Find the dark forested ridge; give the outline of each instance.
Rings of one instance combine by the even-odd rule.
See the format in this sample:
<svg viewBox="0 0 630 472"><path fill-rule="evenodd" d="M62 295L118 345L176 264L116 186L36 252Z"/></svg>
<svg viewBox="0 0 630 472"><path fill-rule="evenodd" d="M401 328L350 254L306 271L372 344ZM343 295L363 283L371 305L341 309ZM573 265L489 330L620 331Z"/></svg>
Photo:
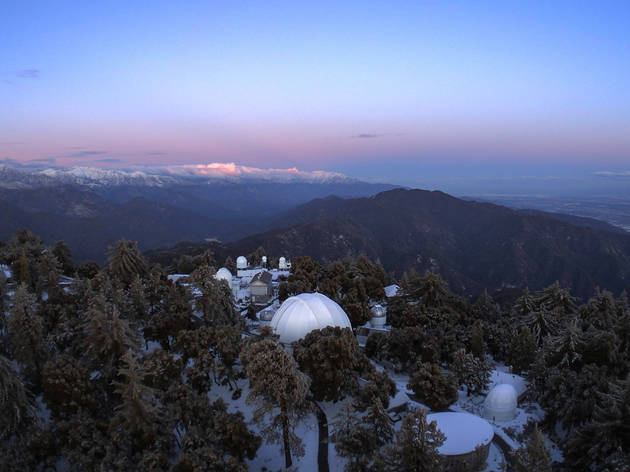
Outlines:
<svg viewBox="0 0 630 472"><path fill-rule="evenodd" d="M399 274L411 267L423 273L428 270L440 273L454 290L463 293L478 293L482 288L525 287L539 289L558 280L579 296L587 298L596 286L604 286L616 292L627 288L630 277L630 235L572 224L545 213L528 214L493 204L464 201L440 192L397 189L366 198L344 200L335 198L320 199L301 206L277 219L275 223L280 229L248 237L230 245L235 251L248 252L261 245L273 252L292 257L305 254L325 263L349 255L363 254L382 263L386 270Z"/></svg>
<svg viewBox="0 0 630 472"><path fill-rule="evenodd" d="M8 239L15 231L26 228L35 232L49 243L62 239L71 247L77 260L89 259L104 262L107 246L122 238L137 240L143 249L172 245L182 240L202 241L206 239L233 240L270 228L268 219L297 205L332 194L348 197L367 196L392 187L386 184L372 184L349 179L329 183L264 182L188 181L158 185L89 183L59 182L45 175L21 173L5 167L0 167L0 239Z"/></svg>

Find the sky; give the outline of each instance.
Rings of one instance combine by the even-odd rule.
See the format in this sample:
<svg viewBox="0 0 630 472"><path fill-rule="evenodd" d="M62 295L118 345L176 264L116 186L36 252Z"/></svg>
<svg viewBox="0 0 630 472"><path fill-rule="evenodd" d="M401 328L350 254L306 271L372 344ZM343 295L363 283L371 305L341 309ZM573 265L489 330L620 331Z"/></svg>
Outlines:
<svg viewBox="0 0 630 472"><path fill-rule="evenodd" d="M534 182L543 187L556 178L582 187L609 179L630 179L630 102L630 1L536 1L334 2L158 1L41 2L24 0L3 3L0 26L0 161L30 164L116 166L230 162L261 168L325 169L365 179L417 186L451 186L457 182L482 189L492 180L509 189L517 182Z"/></svg>

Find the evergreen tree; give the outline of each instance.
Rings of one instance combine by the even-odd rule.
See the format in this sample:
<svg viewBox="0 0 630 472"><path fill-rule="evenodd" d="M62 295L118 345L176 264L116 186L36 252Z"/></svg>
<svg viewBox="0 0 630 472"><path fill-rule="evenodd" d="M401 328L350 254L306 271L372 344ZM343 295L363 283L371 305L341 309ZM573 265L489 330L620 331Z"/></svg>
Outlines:
<svg viewBox="0 0 630 472"><path fill-rule="evenodd" d="M54 245L52 251L53 255L56 257L60 264L62 273L67 276L72 276L75 269L75 265L73 261L72 253L69 247L62 241L57 241Z"/></svg>
<svg viewBox="0 0 630 472"><path fill-rule="evenodd" d="M434 363L419 363L418 367L410 377L407 387L413 391L415 396L424 404L433 410L444 410L457 401L458 395L458 385L456 379L453 375L443 373L439 365Z"/></svg>
<svg viewBox="0 0 630 472"><path fill-rule="evenodd" d="M86 320L83 326L85 334L84 342L85 352L95 368L100 370L106 379L111 379L122 357L128 350L137 351L138 347L137 333L132 329L127 321L121 318L117 308L108 304L100 295L99 296L92 300L91 306L86 315Z"/></svg>
<svg viewBox="0 0 630 472"><path fill-rule="evenodd" d="M115 388L114 393L119 396L121 403L115 407L110 427L110 434L131 440L131 449L130 453L143 449L160 434L159 427L161 413L158 406L154 391L143 383L145 373L134 354L129 350L122 356L122 363L118 373L119 380L113 382Z"/></svg>
<svg viewBox="0 0 630 472"><path fill-rule="evenodd" d="M118 241L114 246L109 248L109 270L113 276L128 286L133 280L137 276L143 277L147 275L148 271L148 267L146 261L138 249L135 241L123 240Z"/></svg>
<svg viewBox="0 0 630 472"><path fill-rule="evenodd" d="M33 399L10 361L0 354L0 413L0 443L10 438L15 435L24 434L28 425L34 421L36 416Z"/></svg>
<svg viewBox="0 0 630 472"><path fill-rule="evenodd" d="M396 434L396 440L393 446L389 447L382 456L382 463L385 471L416 472L437 472L443 470L443 459L437 450L445 441L445 435L438 430L435 422L427 423L426 413L423 409L419 409L414 412L409 413L405 416L400 429Z"/></svg>
<svg viewBox="0 0 630 472"><path fill-rule="evenodd" d="M43 328L44 324L40 316L36 314L37 308L35 296L28 292L27 286L21 283L15 291L11 313L8 324L9 339L12 347L13 356L24 368L24 372L28 380L32 382L37 390L40 382L42 369L48 353L48 347L45 341Z"/></svg>
<svg viewBox="0 0 630 472"><path fill-rule="evenodd" d="M458 380L459 384L465 385L469 396L473 393L481 393L486 389L488 384L491 370L487 359L483 358L478 358L467 352L463 349L459 349L454 355L454 359L451 368Z"/></svg>
<svg viewBox="0 0 630 472"><path fill-rule="evenodd" d="M292 455L304 455L301 439L294 432L294 428L308 410L307 396L310 382L307 376L299 371L297 364L284 348L270 339L263 340L246 344L241 353L241 357L251 389L247 399L248 403L256 405L254 420L263 427L262 433L268 440L281 443L285 456L285 464L288 469L292 464ZM270 415L270 421L264 419Z"/></svg>
<svg viewBox="0 0 630 472"><path fill-rule="evenodd" d="M527 326L521 326L518 330L512 337L511 341L507 350L506 357L508 364L512 366L513 370L516 374L520 374L524 371L527 371L535 360L537 348L536 340L530 330Z"/></svg>
<svg viewBox="0 0 630 472"><path fill-rule="evenodd" d="M537 426L532 436L527 442L525 446L515 451L514 456L517 470L521 472L552 472L550 452L545 447L543 436Z"/></svg>
<svg viewBox="0 0 630 472"><path fill-rule="evenodd" d="M353 333L349 328L327 327L320 330L311 331L306 337L293 343L293 354L301 370L311 378L311 390L315 399L319 401L339 401L347 395L356 393L359 387L359 377L373 369L369 361L360 349Z"/></svg>

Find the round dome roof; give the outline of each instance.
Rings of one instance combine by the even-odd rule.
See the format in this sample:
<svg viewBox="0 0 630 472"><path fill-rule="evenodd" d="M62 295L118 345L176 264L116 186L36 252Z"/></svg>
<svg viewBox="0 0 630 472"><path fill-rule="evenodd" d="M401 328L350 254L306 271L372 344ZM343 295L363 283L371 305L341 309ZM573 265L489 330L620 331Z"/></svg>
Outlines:
<svg viewBox="0 0 630 472"><path fill-rule="evenodd" d="M492 389L485 399L483 416L488 419L495 421L509 421L515 418L517 405L518 396L514 387L509 384L499 384Z"/></svg>
<svg viewBox="0 0 630 472"><path fill-rule="evenodd" d="M494 431L491 425L485 420L477 416L468 413L452 412L441 412L427 415L427 423L436 422L437 428L444 434L446 438L443 444L438 448L438 452L443 455L457 455L469 453L473 451L480 446L484 446L490 443L494 435Z"/></svg>
<svg viewBox="0 0 630 472"><path fill-rule="evenodd" d="M371 311L372 317L385 317L386 315L386 309L381 305L379 304L372 306Z"/></svg>
<svg viewBox="0 0 630 472"><path fill-rule="evenodd" d="M283 256L282 255L279 259L279 262L282 263L286 262L286 258Z"/></svg>
<svg viewBox="0 0 630 472"><path fill-rule="evenodd" d="M236 261L237 268L239 269L243 269L247 268L248 264L247 259L243 256L239 256Z"/></svg>
<svg viewBox="0 0 630 472"><path fill-rule="evenodd" d="M216 273L214 277L218 280L225 280L231 288L232 280L232 275L230 271L226 268L222 266Z"/></svg>
<svg viewBox="0 0 630 472"><path fill-rule="evenodd" d="M329 326L344 328L351 328L351 324L344 310L335 302L329 298L319 293L305 293L286 299L272 318L270 326L279 337L279 341L284 344L289 344L304 337L311 331Z"/></svg>

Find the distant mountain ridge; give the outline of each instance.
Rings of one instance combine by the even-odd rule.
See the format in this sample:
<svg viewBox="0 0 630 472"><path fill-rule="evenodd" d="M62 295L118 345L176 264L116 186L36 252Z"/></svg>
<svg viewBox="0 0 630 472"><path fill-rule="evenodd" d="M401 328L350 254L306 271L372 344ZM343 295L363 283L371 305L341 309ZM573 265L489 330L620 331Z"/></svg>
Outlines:
<svg viewBox="0 0 630 472"><path fill-rule="evenodd" d="M539 289L558 280L581 296L589 296L597 285L618 292L627 288L630 280L630 235L570 223L546 214L521 212L494 204L465 201L437 191L394 189L371 197L345 200L333 198L319 199L293 209L274 220L277 229L245 238L229 245L233 252L246 253L262 245L268 252L292 257L308 255L322 262L328 262L349 255L363 254L382 263L386 270L399 274L410 267L422 272L429 270L440 273L457 292L474 293L486 288L525 287Z"/></svg>
<svg viewBox="0 0 630 472"><path fill-rule="evenodd" d="M151 173L87 168L22 170L0 165L0 240L6 240L17 230L27 228L39 235L48 243L63 239L68 243L78 261L89 259L104 262L107 246L122 238L137 240L143 250L174 244L181 240L198 241L214 238L230 241L268 229L268 220L291 208L316 198L334 194L349 198L370 195L395 187L390 185L366 183L333 173L306 173L292 170L266 171L247 168L243 171L229 167L228 172L242 172L247 176L195 175L196 169L180 169L168 174L164 168Z"/></svg>
<svg viewBox="0 0 630 472"><path fill-rule="evenodd" d="M237 165L232 163L210 163L212 164L118 168L105 168L81 166L69 167L50 167L18 168L0 164L0 187L11 188L32 188L41 186L76 185L91 187L124 186L136 186L159 187L176 185L214 183L221 181L234 183L245 182L325 184L355 183L360 181L339 173L326 171L301 171L295 168L283 169L263 169Z"/></svg>

